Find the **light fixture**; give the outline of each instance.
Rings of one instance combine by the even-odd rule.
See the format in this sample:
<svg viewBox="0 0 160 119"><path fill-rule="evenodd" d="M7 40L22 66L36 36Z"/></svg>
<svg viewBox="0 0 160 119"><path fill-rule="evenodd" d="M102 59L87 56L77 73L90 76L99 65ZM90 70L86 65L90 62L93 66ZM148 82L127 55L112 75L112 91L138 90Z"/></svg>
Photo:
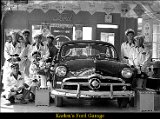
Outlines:
<svg viewBox="0 0 160 119"><path fill-rule="evenodd" d="M118 25L105 24L97 24L97 28L107 28L118 29Z"/></svg>

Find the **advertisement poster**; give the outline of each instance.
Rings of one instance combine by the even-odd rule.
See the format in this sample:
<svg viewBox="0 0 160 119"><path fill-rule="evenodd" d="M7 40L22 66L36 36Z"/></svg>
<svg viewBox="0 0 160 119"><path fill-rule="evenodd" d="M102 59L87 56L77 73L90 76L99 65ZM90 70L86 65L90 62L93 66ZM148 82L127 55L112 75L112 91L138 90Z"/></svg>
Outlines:
<svg viewBox="0 0 160 119"><path fill-rule="evenodd" d="M67 41L71 41L72 39L73 29L73 25L71 24L51 24L50 27L51 34L55 36L55 40L56 39L54 43L56 47L57 45L58 49L63 43Z"/></svg>

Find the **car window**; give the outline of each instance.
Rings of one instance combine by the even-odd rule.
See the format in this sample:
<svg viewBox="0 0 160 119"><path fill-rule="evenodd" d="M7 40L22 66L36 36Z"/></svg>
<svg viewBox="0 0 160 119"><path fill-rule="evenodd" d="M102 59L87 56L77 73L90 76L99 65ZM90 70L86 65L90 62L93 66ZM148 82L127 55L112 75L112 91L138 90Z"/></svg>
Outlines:
<svg viewBox="0 0 160 119"><path fill-rule="evenodd" d="M76 43L78 44L68 44L62 47L61 52L61 57L73 57L77 56L81 57L82 55L82 57L95 56L101 54L105 54L106 57L111 58L117 58L116 52L114 48L114 47L108 45L100 44L94 44L96 43L91 44L87 43L89 44L85 43L78 43L80 44Z"/></svg>

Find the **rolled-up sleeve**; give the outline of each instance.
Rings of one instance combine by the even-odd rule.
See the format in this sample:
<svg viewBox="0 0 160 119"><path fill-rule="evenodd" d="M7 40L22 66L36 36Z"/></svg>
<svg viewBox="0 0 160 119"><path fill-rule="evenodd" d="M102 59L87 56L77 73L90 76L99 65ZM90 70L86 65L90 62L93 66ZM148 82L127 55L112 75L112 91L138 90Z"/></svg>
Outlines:
<svg viewBox="0 0 160 119"><path fill-rule="evenodd" d="M9 51L8 47L9 49L9 44L7 43L5 43L4 50L4 58L7 60L11 58Z"/></svg>
<svg viewBox="0 0 160 119"><path fill-rule="evenodd" d="M43 51L43 58L44 60L48 58L50 54L49 52L49 48L45 45Z"/></svg>
<svg viewBox="0 0 160 119"><path fill-rule="evenodd" d="M15 84L13 84L10 80L11 77L8 76L6 79L6 81L4 85L4 89L9 91L11 89L16 87Z"/></svg>
<svg viewBox="0 0 160 119"><path fill-rule="evenodd" d="M122 43L121 48L121 62L123 60L124 56L124 43Z"/></svg>

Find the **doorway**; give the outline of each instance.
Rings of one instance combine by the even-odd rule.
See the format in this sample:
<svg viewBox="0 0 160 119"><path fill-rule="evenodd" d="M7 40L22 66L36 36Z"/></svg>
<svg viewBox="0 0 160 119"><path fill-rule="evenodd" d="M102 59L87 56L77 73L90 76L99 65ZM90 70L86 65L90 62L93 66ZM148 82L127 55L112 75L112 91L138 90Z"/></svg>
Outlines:
<svg viewBox="0 0 160 119"><path fill-rule="evenodd" d="M120 38L119 30L118 29L120 28L116 27L118 28L97 28L96 31L96 40L99 40L103 41L108 42L114 45L116 49L118 54L120 54L121 49Z"/></svg>

